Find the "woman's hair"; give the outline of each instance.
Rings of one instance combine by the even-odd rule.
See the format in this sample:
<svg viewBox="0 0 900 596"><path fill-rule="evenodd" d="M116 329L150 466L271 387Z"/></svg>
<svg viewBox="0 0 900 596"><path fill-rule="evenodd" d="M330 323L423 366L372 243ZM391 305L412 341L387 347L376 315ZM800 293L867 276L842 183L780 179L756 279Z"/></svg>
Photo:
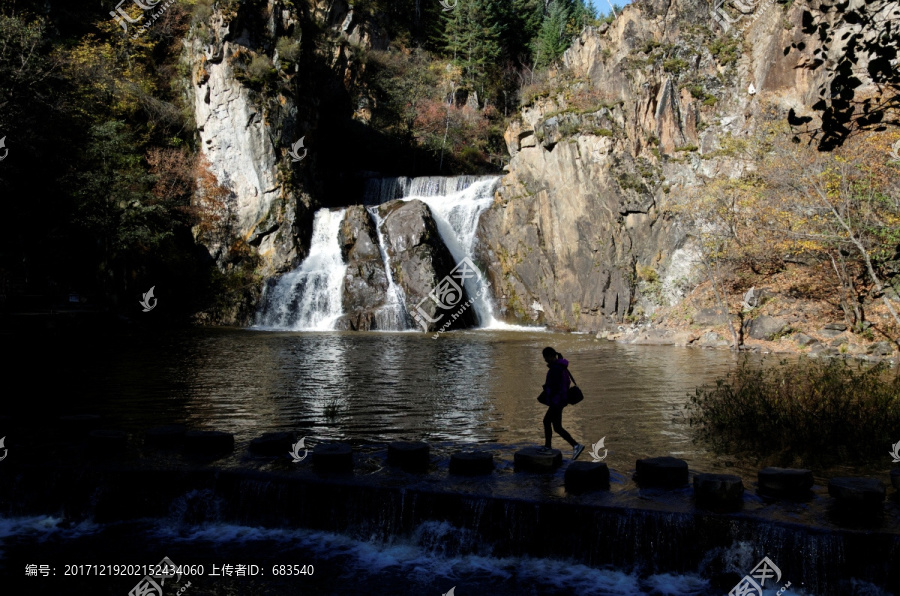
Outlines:
<svg viewBox="0 0 900 596"><path fill-rule="evenodd" d="M551 347L545 347L542 353L545 358L550 358L555 356L559 358L563 358L561 354L557 352Z"/></svg>

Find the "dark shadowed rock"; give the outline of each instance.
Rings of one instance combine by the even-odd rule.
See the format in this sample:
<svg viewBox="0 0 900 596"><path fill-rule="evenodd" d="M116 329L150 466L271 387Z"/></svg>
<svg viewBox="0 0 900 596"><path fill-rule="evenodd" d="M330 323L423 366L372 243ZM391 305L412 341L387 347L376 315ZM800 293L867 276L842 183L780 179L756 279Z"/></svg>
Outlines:
<svg viewBox="0 0 900 596"><path fill-rule="evenodd" d="M230 433L219 431L188 431L184 436L184 447L186 452L195 455L223 455L233 451L234 445L234 436Z"/></svg>
<svg viewBox="0 0 900 596"><path fill-rule="evenodd" d="M430 446L424 442L391 442L388 447L387 460L389 465L397 466L409 472L423 472L427 470L429 463Z"/></svg>
<svg viewBox="0 0 900 596"><path fill-rule="evenodd" d="M780 333L787 327L787 323L782 319L765 315L763 315L749 321L747 325L748 334L752 339L767 340L771 340Z"/></svg>
<svg viewBox="0 0 900 596"><path fill-rule="evenodd" d="M885 499L886 493L885 485L880 480L871 478L844 477L830 479L828 483L829 494L842 506L846 506L863 508L875 506L880 506Z"/></svg>
<svg viewBox="0 0 900 596"><path fill-rule="evenodd" d="M900 468L893 468L890 473L890 478L892 486L898 491L900 491Z"/></svg>
<svg viewBox="0 0 900 596"><path fill-rule="evenodd" d="M783 497L794 496L806 496L813 485L813 476L811 470L773 467L768 467L758 471L758 490L760 494Z"/></svg>
<svg viewBox="0 0 900 596"><path fill-rule="evenodd" d="M562 453L556 449L546 452L537 447L527 447L516 452L514 456L514 467L516 471L524 471L544 473L551 473L562 464Z"/></svg>
<svg viewBox="0 0 900 596"><path fill-rule="evenodd" d="M490 474L494 468L493 455L488 451L462 451L452 454L449 469L449 473L455 475L464 475L469 476Z"/></svg>
<svg viewBox="0 0 900 596"><path fill-rule="evenodd" d="M576 462L569 463L565 473L565 486L567 491L574 492L583 492L593 490L605 490L609 489L609 469L606 463L600 462Z"/></svg>
<svg viewBox="0 0 900 596"><path fill-rule="evenodd" d="M448 309L442 309L428 296L457 265L441 238L428 206L417 200L406 201L394 201L381 206L379 210L383 218L382 233L391 261L392 272L395 283L403 288L409 312L413 312L419 304L429 318L438 320L429 324L429 332L439 329L446 323L450 323L448 330L471 327L477 325L477 318L473 307L467 308L455 318L451 318L469 298L463 288L462 293L443 294L444 304L452 307Z"/></svg>
<svg viewBox="0 0 900 596"><path fill-rule="evenodd" d="M642 486L678 487L688 484L689 471L687 463L683 460L672 457L657 457L637 460L636 467L635 481Z"/></svg>
<svg viewBox="0 0 900 596"><path fill-rule="evenodd" d="M741 478L735 475L717 474L708 474L697 474L693 480L695 498L699 506L715 509L726 509L731 510L740 508L743 502L744 487Z"/></svg>
<svg viewBox="0 0 900 596"><path fill-rule="evenodd" d="M176 425L166 425L149 429L144 436L144 444L149 447L164 449L168 449L180 447L183 443L187 428L183 425L178 424Z"/></svg>
<svg viewBox="0 0 900 596"><path fill-rule="evenodd" d="M289 432L278 432L266 433L252 440L249 446L249 451L255 455L266 456L282 456L290 454L295 438L295 433Z"/></svg>
<svg viewBox="0 0 900 596"><path fill-rule="evenodd" d="M312 461L317 472L350 472L353 468L353 451L350 445L342 443L323 443L315 446L312 453Z"/></svg>

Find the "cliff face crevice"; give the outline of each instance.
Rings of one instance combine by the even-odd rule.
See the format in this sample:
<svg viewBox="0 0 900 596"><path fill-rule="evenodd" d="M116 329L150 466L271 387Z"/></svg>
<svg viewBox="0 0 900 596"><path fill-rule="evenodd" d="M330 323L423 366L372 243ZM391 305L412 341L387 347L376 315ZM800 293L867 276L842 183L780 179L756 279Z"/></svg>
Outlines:
<svg viewBox="0 0 900 596"><path fill-rule="evenodd" d="M762 2L725 33L710 15L710 6L701 0L643 2L627 7L611 25L585 29L565 54L561 66L505 132L511 161L492 208L482 216L480 258L488 266L502 314L511 320L593 331L619 324L637 309L649 315L658 305L675 303L703 276L692 232L674 207L687 199L691 188L715 177L737 175L747 166L742 160L719 151L724 139L749 134L773 119L784 119L790 108L807 115L823 73L813 74L802 68L816 45L808 38L806 50L785 55L784 48L800 38L801 7ZM649 271L659 282L653 297L646 294L641 274Z"/></svg>

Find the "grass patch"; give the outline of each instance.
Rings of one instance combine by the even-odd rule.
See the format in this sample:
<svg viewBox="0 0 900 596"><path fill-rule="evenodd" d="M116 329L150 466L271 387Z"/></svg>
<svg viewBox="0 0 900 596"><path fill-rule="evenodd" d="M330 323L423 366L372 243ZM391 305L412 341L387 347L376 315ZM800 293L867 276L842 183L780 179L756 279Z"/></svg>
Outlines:
<svg viewBox="0 0 900 596"><path fill-rule="evenodd" d="M691 426L695 428L698 439L711 445L717 451L751 453L780 465L824 466L839 463L845 464L862 463L884 458L900 425L900 375L883 363L868 367L849 364L841 359L822 362L804 359L796 363L781 362L778 366L761 368L744 363L727 378L717 380L714 387L699 387L686 406Z"/></svg>

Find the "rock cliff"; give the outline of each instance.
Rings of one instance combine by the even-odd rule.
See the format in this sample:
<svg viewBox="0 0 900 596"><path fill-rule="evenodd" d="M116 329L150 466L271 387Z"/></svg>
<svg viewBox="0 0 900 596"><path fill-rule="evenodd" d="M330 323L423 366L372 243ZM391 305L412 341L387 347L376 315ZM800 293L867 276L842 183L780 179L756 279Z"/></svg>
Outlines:
<svg viewBox="0 0 900 596"><path fill-rule="evenodd" d="M557 327L599 331L636 312L651 313L658 305L674 303L699 281L702 273L691 232L673 207L684 201L689 190L706 179L739 174L746 164L720 150L724 139L745 135L771 119L784 119L790 107L807 114L820 81L799 66L810 58L814 43L787 56L783 48L803 39L800 29L801 9L797 5L762 2L724 31L711 15L711 5L699 0L643 1L627 7L612 24L584 30L564 56L563 65L538 90L504 135L512 158L493 207L482 217L480 259L488 266L501 310L507 319L542 322Z"/></svg>

